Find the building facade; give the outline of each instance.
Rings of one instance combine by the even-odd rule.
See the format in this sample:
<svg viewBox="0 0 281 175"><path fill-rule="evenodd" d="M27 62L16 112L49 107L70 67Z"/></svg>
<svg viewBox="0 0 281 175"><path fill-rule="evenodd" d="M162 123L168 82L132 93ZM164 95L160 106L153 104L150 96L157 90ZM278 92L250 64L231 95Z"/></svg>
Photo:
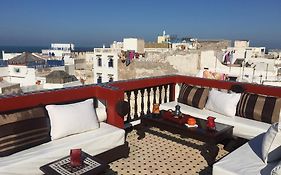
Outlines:
<svg viewBox="0 0 281 175"><path fill-rule="evenodd" d="M121 49L105 48L96 48L94 49L93 66L93 75L94 83L97 83L110 82L118 80L118 53L122 52L121 51Z"/></svg>
<svg viewBox="0 0 281 175"><path fill-rule="evenodd" d="M136 53L143 54L144 52L145 43L143 39L133 38L124 38L123 41L123 49L121 50L128 51L135 51Z"/></svg>
<svg viewBox="0 0 281 175"><path fill-rule="evenodd" d="M72 50L73 52L75 45L71 43L67 44L61 43L52 43L50 49L43 49L42 52L43 55L47 55L53 57L62 57L66 54L70 54L71 52Z"/></svg>

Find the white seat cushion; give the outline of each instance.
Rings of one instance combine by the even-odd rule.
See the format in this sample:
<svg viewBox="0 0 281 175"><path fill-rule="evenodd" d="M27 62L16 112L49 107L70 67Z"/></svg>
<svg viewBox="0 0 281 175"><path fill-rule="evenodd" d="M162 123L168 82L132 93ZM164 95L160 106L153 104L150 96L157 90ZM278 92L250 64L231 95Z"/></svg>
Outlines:
<svg viewBox="0 0 281 175"><path fill-rule="evenodd" d="M46 164L66 156L70 154L70 149L75 148L82 148L83 151L91 155L96 155L121 145L125 143L125 131L116 127L102 122L99 129L94 130L74 135L51 141L47 143L28 149L0 159L0 174L7 175L11 174L16 175L20 175L24 174L29 175L43 174L39 169L39 167Z"/></svg>
<svg viewBox="0 0 281 175"><path fill-rule="evenodd" d="M278 161L272 163L266 164L262 161L261 156L261 144L264 134L261 134L240 147L213 165L213 175L269 175L271 171L275 166L278 162Z"/></svg>
<svg viewBox="0 0 281 175"><path fill-rule="evenodd" d="M180 103L173 101L174 102L165 103L160 105L160 109L163 110L173 109L174 111L175 105L179 104L181 107L181 112L187 114L188 114L194 117L204 119L206 120L208 116L212 116L216 118L215 122L223 123L229 125L234 126L233 133L234 136L241 137L247 139L251 139L256 136L264 132L266 132L271 125L270 124L257 121L244 118L235 116L235 117L226 116L206 109L200 109L196 108Z"/></svg>

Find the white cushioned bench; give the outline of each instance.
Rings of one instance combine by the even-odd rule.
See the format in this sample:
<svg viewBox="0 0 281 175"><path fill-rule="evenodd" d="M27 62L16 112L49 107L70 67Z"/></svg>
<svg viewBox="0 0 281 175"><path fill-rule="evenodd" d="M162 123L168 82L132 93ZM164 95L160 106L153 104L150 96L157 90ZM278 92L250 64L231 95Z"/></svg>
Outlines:
<svg viewBox="0 0 281 175"><path fill-rule="evenodd" d="M163 110L174 109L177 104L181 106L181 112L185 114L188 114L194 117L203 119L207 119L208 116L212 116L216 118L216 122L227 124L233 126L234 126L233 133L233 135L239 137L247 139L251 139L262 133L266 132L271 125L267 123L262 122L249 119L236 116L234 117L227 116L205 109L200 109L180 103L179 103L175 101L172 102L164 103L160 105L160 109Z"/></svg>
<svg viewBox="0 0 281 175"><path fill-rule="evenodd" d="M39 174L43 174L39 169L39 167L45 164L49 163L65 156L69 155L70 149L75 148L80 148L91 155L96 155L104 152L124 144L125 140L125 132L124 130L108 124L104 122L100 122L100 128L82 133L73 135L45 143L5 157L1 157L0 162L0 175L19 174L34 175Z"/></svg>
<svg viewBox="0 0 281 175"><path fill-rule="evenodd" d="M165 103L160 105L160 110L174 110L176 105L179 105L182 113L191 115L191 116L207 120L207 117L211 116L216 118L215 122L217 122L233 126L233 135L239 137L250 140L250 141L234 151L213 165L213 175L239 175L243 174L248 175L255 175L259 174L266 175L278 170L281 175L281 160L280 162L280 166L274 167L279 162L271 162L269 163L264 160L265 150L268 151L275 148L275 145L279 150L278 143L269 140L275 137L266 131L272 131L273 134L278 133L276 127L276 122L280 121L281 111L280 113L281 102L281 98L248 92L247 93L242 85L233 85L230 89L226 90L198 86L194 86L183 83L179 91L178 96L176 92L177 101ZM276 150L270 154L278 157ZM269 144L264 144L263 140L267 140ZM265 145L272 145L272 148L263 146ZM261 158L261 153L264 156Z"/></svg>
<svg viewBox="0 0 281 175"><path fill-rule="evenodd" d="M0 175L23 175L38 175L43 173L39 168L44 165L69 155L71 149L80 148L85 152L91 155L97 156L99 158L108 163L123 157L128 156L129 148L125 140L125 130L117 127L110 124L106 123L107 117L106 107L100 103L95 109L93 103L93 99L89 99L85 101L62 105L51 105L53 108L50 114L49 110L47 115L43 107L34 108L7 114L0 115L1 119L0 125L3 133L8 133L0 139L1 142ZM97 125L97 128L79 131L65 135L55 139L51 139L51 137L58 133L60 134L71 129L77 129L81 125L83 129L88 125L84 124ZM48 125L52 117L59 118L61 122L56 124L58 131L52 133L51 130L53 125ZM86 120L85 116L95 120L94 122ZM20 147L23 145L29 146L23 149ZM66 114L65 110L72 110ZM53 109L55 108L59 109L58 112ZM20 136L24 134L24 137L16 138ZM46 136L48 140L44 140ZM40 141L42 137L44 141ZM35 142L39 139L39 143ZM15 148L21 148L21 149L13 149Z"/></svg>
<svg viewBox="0 0 281 175"><path fill-rule="evenodd" d="M278 163L278 161L274 162L268 163L267 164L263 162L261 157L262 153L261 154L262 146L262 141L264 134L260 134L234 151L230 153L230 154L223 158L218 162L213 165L213 175L270 175L272 170Z"/></svg>

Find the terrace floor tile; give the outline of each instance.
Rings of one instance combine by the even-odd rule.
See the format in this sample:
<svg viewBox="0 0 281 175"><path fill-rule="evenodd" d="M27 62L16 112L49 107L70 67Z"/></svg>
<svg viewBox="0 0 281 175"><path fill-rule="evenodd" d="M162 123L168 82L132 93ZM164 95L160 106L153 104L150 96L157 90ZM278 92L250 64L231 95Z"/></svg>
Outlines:
<svg viewBox="0 0 281 175"><path fill-rule="evenodd" d="M136 130L131 131L127 136L127 140L129 143L130 149L130 153L128 158L124 158L114 162L110 164L110 169L104 174L109 175L117 174L120 175L164 175L175 174L179 175L184 174L190 174L188 175L197 174L204 175L208 174L212 174L212 168L208 165L206 160L200 153L204 148L204 143L200 141L188 138L183 138L178 135L175 135L166 131L162 131L157 128L151 128L146 134L145 138L138 140L138 135L136 134ZM219 144L219 153L216 159L219 159L224 156L228 154L228 151L224 150L223 145Z"/></svg>

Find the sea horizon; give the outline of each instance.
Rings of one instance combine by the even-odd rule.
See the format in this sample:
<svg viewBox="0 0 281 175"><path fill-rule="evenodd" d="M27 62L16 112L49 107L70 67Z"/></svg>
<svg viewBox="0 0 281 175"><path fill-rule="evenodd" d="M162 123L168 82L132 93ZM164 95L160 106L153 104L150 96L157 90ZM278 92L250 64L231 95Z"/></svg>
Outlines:
<svg viewBox="0 0 281 175"><path fill-rule="evenodd" d="M0 46L0 50L1 52L4 51L6 53L17 53L28 52L37 53L41 53L42 49L50 49L50 46ZM92 50L96 47L86 46L78 46L77 48L76 46L74 51L94 51Z"/></svg>

